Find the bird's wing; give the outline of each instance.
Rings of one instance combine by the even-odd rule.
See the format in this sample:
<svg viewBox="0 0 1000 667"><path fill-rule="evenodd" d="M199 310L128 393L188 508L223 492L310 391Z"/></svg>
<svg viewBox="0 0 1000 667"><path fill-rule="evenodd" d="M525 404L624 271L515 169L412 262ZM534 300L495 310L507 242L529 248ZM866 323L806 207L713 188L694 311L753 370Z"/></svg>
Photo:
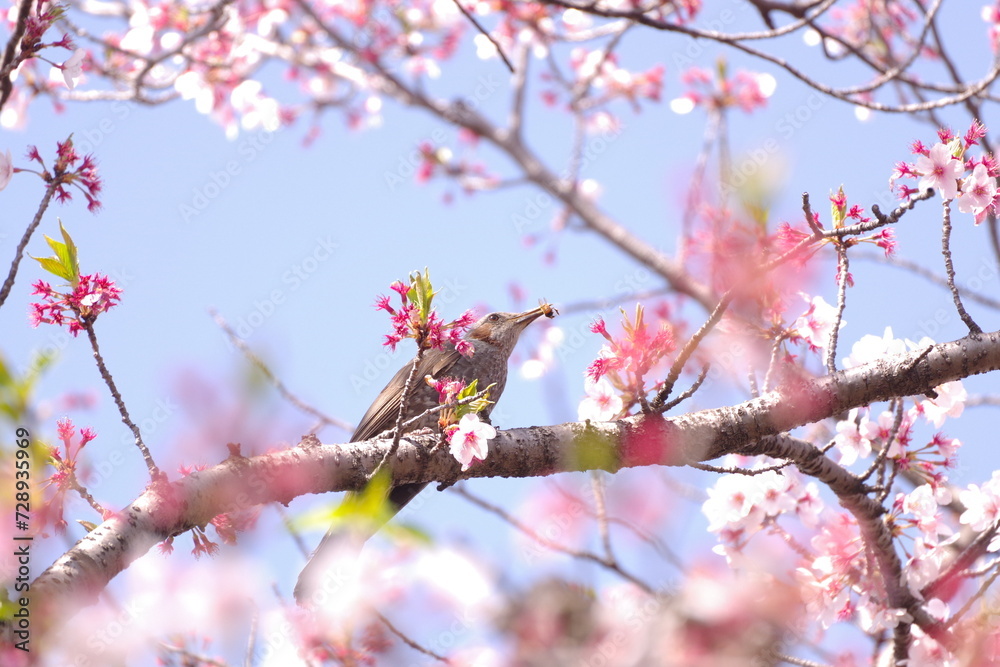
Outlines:
<svg viewBox="0 0 1000 667"><path fill-rule="evenodd" d="M394 427L398 416L401 395L412 366L411 362L401 367L371 405L359 423L352 437L351 442L363 441L374 437ZM445 375L461 356L453 347L443 350L433 350L425 353L418 366L412 382L423 384L425 375L430 375L435 378ZM419 392L421 388L419 384L411 392Z"/></svg>

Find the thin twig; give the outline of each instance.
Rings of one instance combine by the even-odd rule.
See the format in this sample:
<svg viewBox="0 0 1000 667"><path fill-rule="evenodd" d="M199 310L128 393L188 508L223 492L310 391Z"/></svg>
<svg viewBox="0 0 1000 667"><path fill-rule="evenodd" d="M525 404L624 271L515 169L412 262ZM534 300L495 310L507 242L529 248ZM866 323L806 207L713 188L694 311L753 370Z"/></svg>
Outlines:
<svg viewBox="0 0 1000 667"><path fill-rule="evenodd" d="M14 284L19 265L26 247L33 233L40 223L53 195L60 184L58 181L52 181L48 186L32 221L25 231L16 249L15 256L12 262L10 270L2 288L0 288L0 307L2 307Z"/></svg>
<svg viewBox="0 0 1000 667"><path fill-rule="evenodd" d="M993 571L989 577L982 583L977 591L966 600L962 607L958 610L948 619L947 626L952 627L969 611L976 602L983 598L988 590L1000 574L1000 560L994 563Z"/></svg>
<svg viewBox="0 0 1000 667"><path fill-rule="evenodd" d="M80 482L74 471L70 471L69 480L69 486L79 494L103 519L106 513L105 509Z"/></svg>
<svg viewBox="0 0 1000 667"><path fill-rule="evenodd" d="M794 463L793 461L786 461L782 463L760 468L756 468L752 469L736 467L720 467L698 462L689 463L690 467L709 472L724 474L738 474L748 476L754 476L783 469Z"/></svg>
<svg viewBox="0 0 1000 667"><path fill-rule="evenodd" d="M773 653L773 657L786 663L800 667L832 667L829 665L788 655L777 652Z"/></svg>
<svg viewBox="0 0 1000 667"><path fill-rule="evenodd" d="M17 17L11 35L5 48L3 60L0 69L0 109L2 109L8 100L13 89L11 78L17 58L17 48L24 34L32 2L31 0L20 0Z"/></svg>
<svg viewBox="0 0 1000 667"><path fill-rule="evenodd" d="M925 267L911 260L894 256L886 257L882 252L860 252L856 250L853 257L885 264L909 271L941 287L948 287L947 279ZM962 297L993 309L1000 310L1000 300L990 297L966 287L956 284L956 288Z"/></svg>
<svg viewBox="0 0 1000 667"><path fill-rule="evenodd" d="M804 216L808 225L814 234L822 234L824 231L820 225L816 222L815 217L811 209L810 198L808 191L802 194L802 205Z"/></svg>
<svg viewBox="0 0 1000 667"><path fill-rule="evenodd" d="M216 309L210 309L209 313L217 324L227 336L232 344L243 353L247 360L263 373L282 397L298 409L319 419L321 423L337 427L349 432L353 431L353 427L345 421L331 417L314 407L306 403L291 392L281 380L275 375L258 355L251 350L244 340L240 338ZM316 428L309 432L316 432Z"/></svg>
<svg viewBox="0 0 1000 667"><path fill-rule="evenodd" d="M446 664L450 664L450 660L421 645L397 628L381 613L376 611L376 615L380 622L391 632L408 646L413 649L438 661Z"/></svg>
<svg viewBox="0 0 1000 667"><path fill-rule="evenodd" d="M944 259L948 287L953 297L954 303L960 317L972 334L982 333L982 329L978 325L966 311L955 283L955 275L950 248L951 223L950 218L950 200L945 200L943 204L942 225L942 252Z"/></svg>
<svg viewBox="0 0 1000 667"><path fill-rule="evenodd" d="M784 335L780 334L776 336L772 346L767 369L763 384L763 390L765 393L770 391L771 387L772 374L776 370L778 362L778 356L781 350L781 344L785 339Z"/></svg>
<svg viewBox="0 0 1000 667"><path fill-rule="evenodd" d="M498 54L511 73L515 73L515 68L503 51L500 45L478 21L462 4L460 0L453 0L454 4L458 7L462 14L474 25L476 29L490 41L494 46Z"/></svg>
<svg viewBox="0 0 1000 667"><path fill-rule="evenodd" d="M483 509L497 516L539 544L549 549L577 558L594 562L616 573L623 578L631 582L648 594L652 595L656 592L648 583L626 571L619 563L597 555L589 551L576 550L554 542L540 535L499 507L488 502L471 493L461 486L456 486L454 491L469 501Z"/></svg>
<svg viewBox="0 0 1000 667"><path fill-rule="evenodd" d="M663 386L651 403L651 407L655 410L659 410L671 393L674 385L679 377L682 369L701 341L715 326L719 322L735 295L735 290L731 288L721 298L708 318L702 325L690 338L680 352L673 363Z"/></svg>
<svg viewBox="0 0 1000 667"><path fill-rule="evenodd" d="M92 317L81 317L83 326L87 333L100 374L108 387L115 402L124 423L131 431L135 439L135 443L141 453L153 480L159 479L163 474L156 465L149 450L143 441L139 427L132 421L119 391L108 369L100 352Z"/></svg>
<svg viewBox="0 0 1000 667"><path fill-rule="evenodd" d="M598 528L606 558L611 561L615 560L610 538L609 524L607 514L604 492L604 482L601 476L601 471L591 471L591 485L594 496L595 509Z"/></svg>
<svg viewBox="0 0 1000 667"><path fill-rule="evenodd" d="M837 251L840 268L838 279L837 306L837 312L829 336L826 365L828 371L831 375L836 372L836 356L839 330L843 321L843 314L846 307L846 291L850 277L848 255L845 243L837 243Z"/></svg>
<svg viewBox="0 0 1000 667"><path fill-rule="evenodd" d="M400 403L393 435L393 440L392 444L372 473L368 480L373 479L382 469L390 457L394 455L398 449L403 433L403 425L409 401L415 386L413 381L420 363L425 353L425 348L420 344L416 355L412 361L410 370L407 376L400 399Z"/></svg>
<svg viewBox="0 0 1000 667"><path fill-rule="evenodd" d="M659 409L661 413L666 412L675 407L685 400L689 398L698 390L705 380L710 369L710 364L706 362L703 366L697 378L690 388L681 393L678 397L662 405Z"/></svg>
<svg viewBox="0 0 1000 667"><path fill-rule="evenodd" d="M249 629L246 649L243 662L244 667L252 667L254 663L254 657L259 618L259 611L255 605L251 619L251 624Z"/></svg>

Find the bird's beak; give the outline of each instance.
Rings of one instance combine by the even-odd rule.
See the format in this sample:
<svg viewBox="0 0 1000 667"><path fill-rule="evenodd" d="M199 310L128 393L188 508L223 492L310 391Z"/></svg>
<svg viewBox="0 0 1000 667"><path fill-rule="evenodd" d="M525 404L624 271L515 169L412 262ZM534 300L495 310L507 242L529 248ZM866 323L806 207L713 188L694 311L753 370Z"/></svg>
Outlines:
<svg viewBox="0 0 1000 667"><path fill-rule="evenodd" d="M543 302L539 307L519 314L515 319L515 323L522 329L539 317L543 315L552 319L559 312L550 304Z"/></svg>

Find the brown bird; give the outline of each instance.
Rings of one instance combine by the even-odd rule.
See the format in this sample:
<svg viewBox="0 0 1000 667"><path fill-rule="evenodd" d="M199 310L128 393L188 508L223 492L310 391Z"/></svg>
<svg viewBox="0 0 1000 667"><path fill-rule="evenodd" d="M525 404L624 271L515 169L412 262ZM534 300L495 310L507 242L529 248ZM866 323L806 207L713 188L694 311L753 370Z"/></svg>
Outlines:
<svg viewBox="0 0 1000 667"><path fill-rule="evenodd" d="M528 325L540 316L554 317L557 312L551 305L544 303L537 308L521 313L494 312L483 317L474 324L464 337L475 348L472 356L462 356L450 342L443 349L426 351L418 364L403 421L416 417L439 404L438 392L423 380L428 375L435 379L450 378L461 380L468 384L477 379L479 390L495 384L489 394L490 404L478 414L487 422L492 408L503 392L506 382L508 360L521 334ZM351 438L351 442L369 440L395 427L405 384L412 367L411 361L399 370L380 393L362 418ZM294 592L296 600L301 604L322 579L329 555L336 551L335 546L354 545L358 549L379 527L373 527L364 535L339 523L329 529L300 573ZM410 483L391 486L388 496L390 511L395 514L418 494L428 483ZM431 414L406 427L406 433L437 424L439 414Z"/></svg>

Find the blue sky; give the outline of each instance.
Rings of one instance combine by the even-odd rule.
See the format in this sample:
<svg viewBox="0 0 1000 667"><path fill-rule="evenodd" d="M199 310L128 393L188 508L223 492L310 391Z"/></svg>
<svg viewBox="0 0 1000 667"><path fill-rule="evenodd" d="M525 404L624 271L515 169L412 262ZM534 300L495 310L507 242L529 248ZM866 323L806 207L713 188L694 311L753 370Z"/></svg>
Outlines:
<svg viewBox="0 0 1000 667"><path fill-rule="evenodd" d="M249 378L245 363L208 315L213 308L238 329L287 386L306 402L352 423L411 352L388 355L381 343L388 319L372 308L374 297L411 271L429 267L436 286L448 288L442 314L453 318L469 307L511 309L545 298L558 306L661 287L661 283L593 234L580 231L546 232L555 208L542 206L534 224L523 230L514 221L538 204L538 190L523 187L468 197L448 182L415 183L405 170L419 142L440 136L452 144L455 132L424 114L386 102L383 127L353 132L332 112L322 120L323 134L304 148L305 124L270 133L243 133L233 140L186 101L153 108L117 103L74 103L58 114L40 99L24 131L0 133L0 147L21 156L31 143L49 160L57 143L72 132L79 146L90 143L106 186L101 213L92 216L80 201L51 207L28 250L37 257L49 254L41 234L57 235L60 218L78 244L83 271L111 274L124 290L122 304L96 324L105 358L136 421L145 424L146 441L172 475L179 464L222 461L227 440L259 436L258 449L294 443L312 424ZM771 222L800 219L800 194L809 191L816 209L828 220L827 195L842 184L852 203L882 202L894 162L910 159L908 144L917 138L931 144L934 128L901 115L877 114L860 123L850 105L822 98L775 67L681 37L638 33L622 50L621 65L641 69L663 62L666 100L682 94L678 65L711 66L723 52L732 65L772 73L778 89L763 112L730 115L733 155L753 155L774 140L781 150L766 163L784 165L784 184L772 211ZM99 378L86 343L51 327L29 328L26 314L31 282L46 277L31 260L23 262L14 291L0 313L4 355L18 367L39 347L57 346L61 355L38 389L39 436L52 437L56 419L68 415L99 432L88 453L97 468L114 471L91 489L111 506L126 504L144 486L145 469ZM702 138L704 114L675 115L664 105L643 104L641 114L618 106L625 127L588 166L584 175L602 182L601 206L638 236L670 253L678 237L681 198ZM945 292L898 270L857 259L839 358L863 335L892 326L897 336L949 340L965 334ZM575 343L562 349L551 375L538 382L512 376L493 421L505 428L572 420L583 391L582 373L601 345L586 329L594 313L575 313L555 320ZM497 89L483 98L482 109L496 120L505 117L509 77L498 61L478 61L468 43L431 89L445 95L470 95L486 82ZM538 102L539 82L531 79L527 140L556 172L563 168L572 131L567 116ZM907 214L897 229L900 255L934 268L940 267L940 202L936 199ZM997 272L984 229L956 216L953 246L960 280L978 275L986 293L996 293ZM1 195L0 258L8 258L41 197L41 181L21 173ZM972 483L997 465L985 438L990 408L978 408L946 430L966 443L956 481ZM971 78L985 70L990 57L977 7L949 8L950 36L972 24L973 41L960 61ZM832 69L793 36L774 46L801 67L834 84L863 83L861 72ZM198 438L190 406L217 400L242 419L242 428ZM434 498L427 513L454 535L480 516L459 498ZM482 481L474 489L512 505L531 481ZM92 411L65 410L57 401L64 393L94 390L100 398ZM834 300L833 265L801 289ZM709 407L742 398L721 386L698 397L691 407ZM961 132L969 125L966 116L949 109L941 114ZM538 342L543 328L535 327L521 347L522 357ZM732 30L757 28L754 18L739 14ZM511 167L484 149L489 165L508 175ZM970 309L990 331L992 314L971 303ZM323 442L343 441L348 434L329 429L321 434ZM511 302L512 283L527 294L524 304ZM969 391L986 391L990 382L969 381ZM542 242L526 248L526 233L541 235ZM705 483L705 473L684 474L684 479ZM203 396L196 375L215 388ZM281 89L275 71L264 78ZM704 316L690 308L695 327ZM294 503L293 513L316 500ZM704 530L694 516L692 533ZM800 117L790 133L788 117Z"/></svg>

